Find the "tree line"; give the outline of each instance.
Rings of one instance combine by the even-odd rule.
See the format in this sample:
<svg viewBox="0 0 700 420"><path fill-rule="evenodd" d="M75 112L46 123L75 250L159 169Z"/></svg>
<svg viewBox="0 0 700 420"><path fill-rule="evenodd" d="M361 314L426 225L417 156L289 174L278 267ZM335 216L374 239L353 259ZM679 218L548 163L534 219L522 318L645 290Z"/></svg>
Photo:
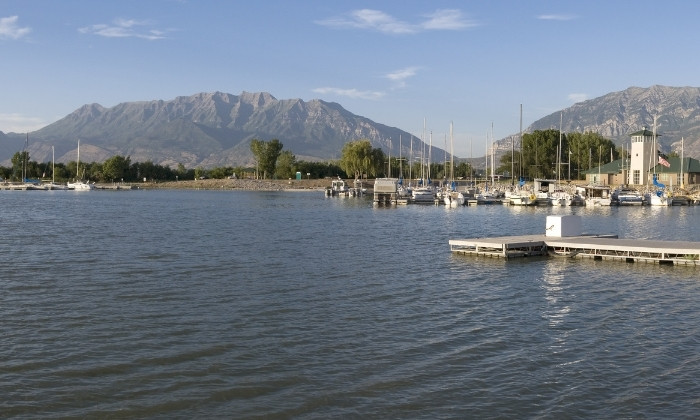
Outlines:
<svg viewBox="0 0 700 420"><path fill-rule="evenodd" d="M424 174L430 173L433 179L447 179L451 174L449 163L431 163L421 170L421 163L417 162L409 163L404 159L394 158L390 159L381 148L373 148L369 139L363 139L347 142L342 149L340 161L334 162L321 163L303 162L298 162L294 154L283 149L283 144L277 139L265 141L254 138L251 142L251 150L256 160L256 176L265 179L269 177L274 177L280 179L294 178L298 172L303 177L321 178L325 177L360 178L392 177L417 178ZM467 162L455 163L454 174L455 178L469 178L473 172L472 167Z"/></svg>
<svg viewBox="0 0 700 420"><path fill-rule="evenodd" d="M129 156L114 156L102 162L80 162L79 175L76 160L65 163L56 163L31 161L28 151L16 152L11 159L12 167L0 166L0 179L15 182L26 180L54 180L58 182L67 182L77 178L101 183L124 182L153 182L187 180L206 178L220 179L231 178L252 178L256 176L256 169L242 166L231 166L208 168L187 168L181 163L175 168L156 164L151 161L141 162L132 162ZM298 170L303 176L315 179L329 177L345 176L345 172L334 162L317 162L297 161L291 152L285 151L280 159L275 158L271 172L276 179L285 179L293 177Z"/></svg>
<svg viewBox="0 0 700 420"><path fill-rule="evenodd" d="M521 176L527 179L541 178L562 179L585 179L585 172L626 156L629 152L618 149L612 141L592 132L580 133L576 132L567 134L553 129L547 130L536 130L532 133L522 134L521 149L503 154L500 159L500 165L495 171L500 174L510 174L512 170L516 178Z"/></svg>
<svg viewBox="0 0 700 420"><path fill-rule="evenodd" d="M465 162L456 163L453 171L450 167L450 162L434 162L422 164L397 158L390 159L381 148L374 148L368 139L350 141L344 145L340 160L324 162L298 161L292 152L283 149L283 144L277 139L266 141L253 138L250 147L256 162L255 168L242 167L186 168L182 163L175 168L156 164L151 161L132 163L129 156L114 156L102 162L81 163L79 176L76 162L60 163L46 163L31 161L27 151L14 153L11 168L0 166L0 177L6 180L19 181L24 178L35 179L54 179L59 182L64 182L77 178L100 182L123 182L160 181L190 180L206 177L220 179L228 177L274 179L294 179L299 172L303 178L319 179L328 177L357 178L395 177L418 178L429 173L432 179L447 179L453 173L455 178L471 178L476 175L472 166ZM538 178L558 177L584 180L586 171L624 156L613 142L595 133L561 133L555 129L534 131L523 135L520 149L501 155L500 166L495 170L500 174L510 174L512 170L515 177Z"/></svg>

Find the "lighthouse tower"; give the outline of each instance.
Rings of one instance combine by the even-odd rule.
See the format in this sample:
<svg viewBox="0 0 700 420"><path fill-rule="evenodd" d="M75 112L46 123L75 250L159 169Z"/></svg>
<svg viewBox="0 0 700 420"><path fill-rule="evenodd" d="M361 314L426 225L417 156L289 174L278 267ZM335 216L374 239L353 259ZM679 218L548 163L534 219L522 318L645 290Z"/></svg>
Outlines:
<svg viewBox="0 0 700 420"><path fill-rule="evenodd" d="M656 165L655 156L655 141L654 136L658 137L660 136L644 127L643 129L631 134L630 163L630 167L628 173L628 184L633 185L641 185L647 183L649 171Z"/></svg>

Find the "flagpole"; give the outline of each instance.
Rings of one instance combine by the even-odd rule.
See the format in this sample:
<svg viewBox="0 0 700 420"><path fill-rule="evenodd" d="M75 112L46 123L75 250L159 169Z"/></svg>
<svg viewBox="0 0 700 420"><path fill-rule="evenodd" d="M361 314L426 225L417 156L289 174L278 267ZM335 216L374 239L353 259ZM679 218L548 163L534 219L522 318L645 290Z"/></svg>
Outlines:
<svg viewBox="0 0 700 420"><path fill-rule="evenodd" d="M681 145L682 145L681 154L680 171L681 177L681 189L685 188L684 187L684 176L683 172L684 154L684 139L682 136L682 140Z"/></svg>

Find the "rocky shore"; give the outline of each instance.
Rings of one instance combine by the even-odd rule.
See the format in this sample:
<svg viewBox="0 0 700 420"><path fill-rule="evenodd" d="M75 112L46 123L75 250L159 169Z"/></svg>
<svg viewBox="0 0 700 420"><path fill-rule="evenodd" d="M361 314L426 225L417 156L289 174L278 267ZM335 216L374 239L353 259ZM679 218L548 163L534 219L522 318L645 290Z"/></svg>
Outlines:
<svg viewBox="0 0 700 420"><path fill-rule="evenodd" d="M205 179L203 180L192 180L178 181L138 183L132 184L134 188L145 189L179 189L202 190L237 190L260 191L304 190L321 190L330 185L330 181L324 179L306 180L267 180L245 179Z"/></svg>

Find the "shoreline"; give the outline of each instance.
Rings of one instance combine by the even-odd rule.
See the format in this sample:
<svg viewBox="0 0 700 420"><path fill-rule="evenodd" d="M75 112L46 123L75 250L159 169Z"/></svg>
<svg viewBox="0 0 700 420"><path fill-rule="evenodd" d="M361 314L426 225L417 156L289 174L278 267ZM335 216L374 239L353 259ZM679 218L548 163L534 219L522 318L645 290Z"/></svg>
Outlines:
<svg viewBox="0 0 700 420"><path fill-rule="evenodd" d="M242 179L205 179L203 180L195 180L175 181L157 182L137 183L131 184L132 188L145 189L166 189L201 190L236 190L259 191L307 191L324 190L330 181L324 179L306 180L276 180Z"/></svg>

